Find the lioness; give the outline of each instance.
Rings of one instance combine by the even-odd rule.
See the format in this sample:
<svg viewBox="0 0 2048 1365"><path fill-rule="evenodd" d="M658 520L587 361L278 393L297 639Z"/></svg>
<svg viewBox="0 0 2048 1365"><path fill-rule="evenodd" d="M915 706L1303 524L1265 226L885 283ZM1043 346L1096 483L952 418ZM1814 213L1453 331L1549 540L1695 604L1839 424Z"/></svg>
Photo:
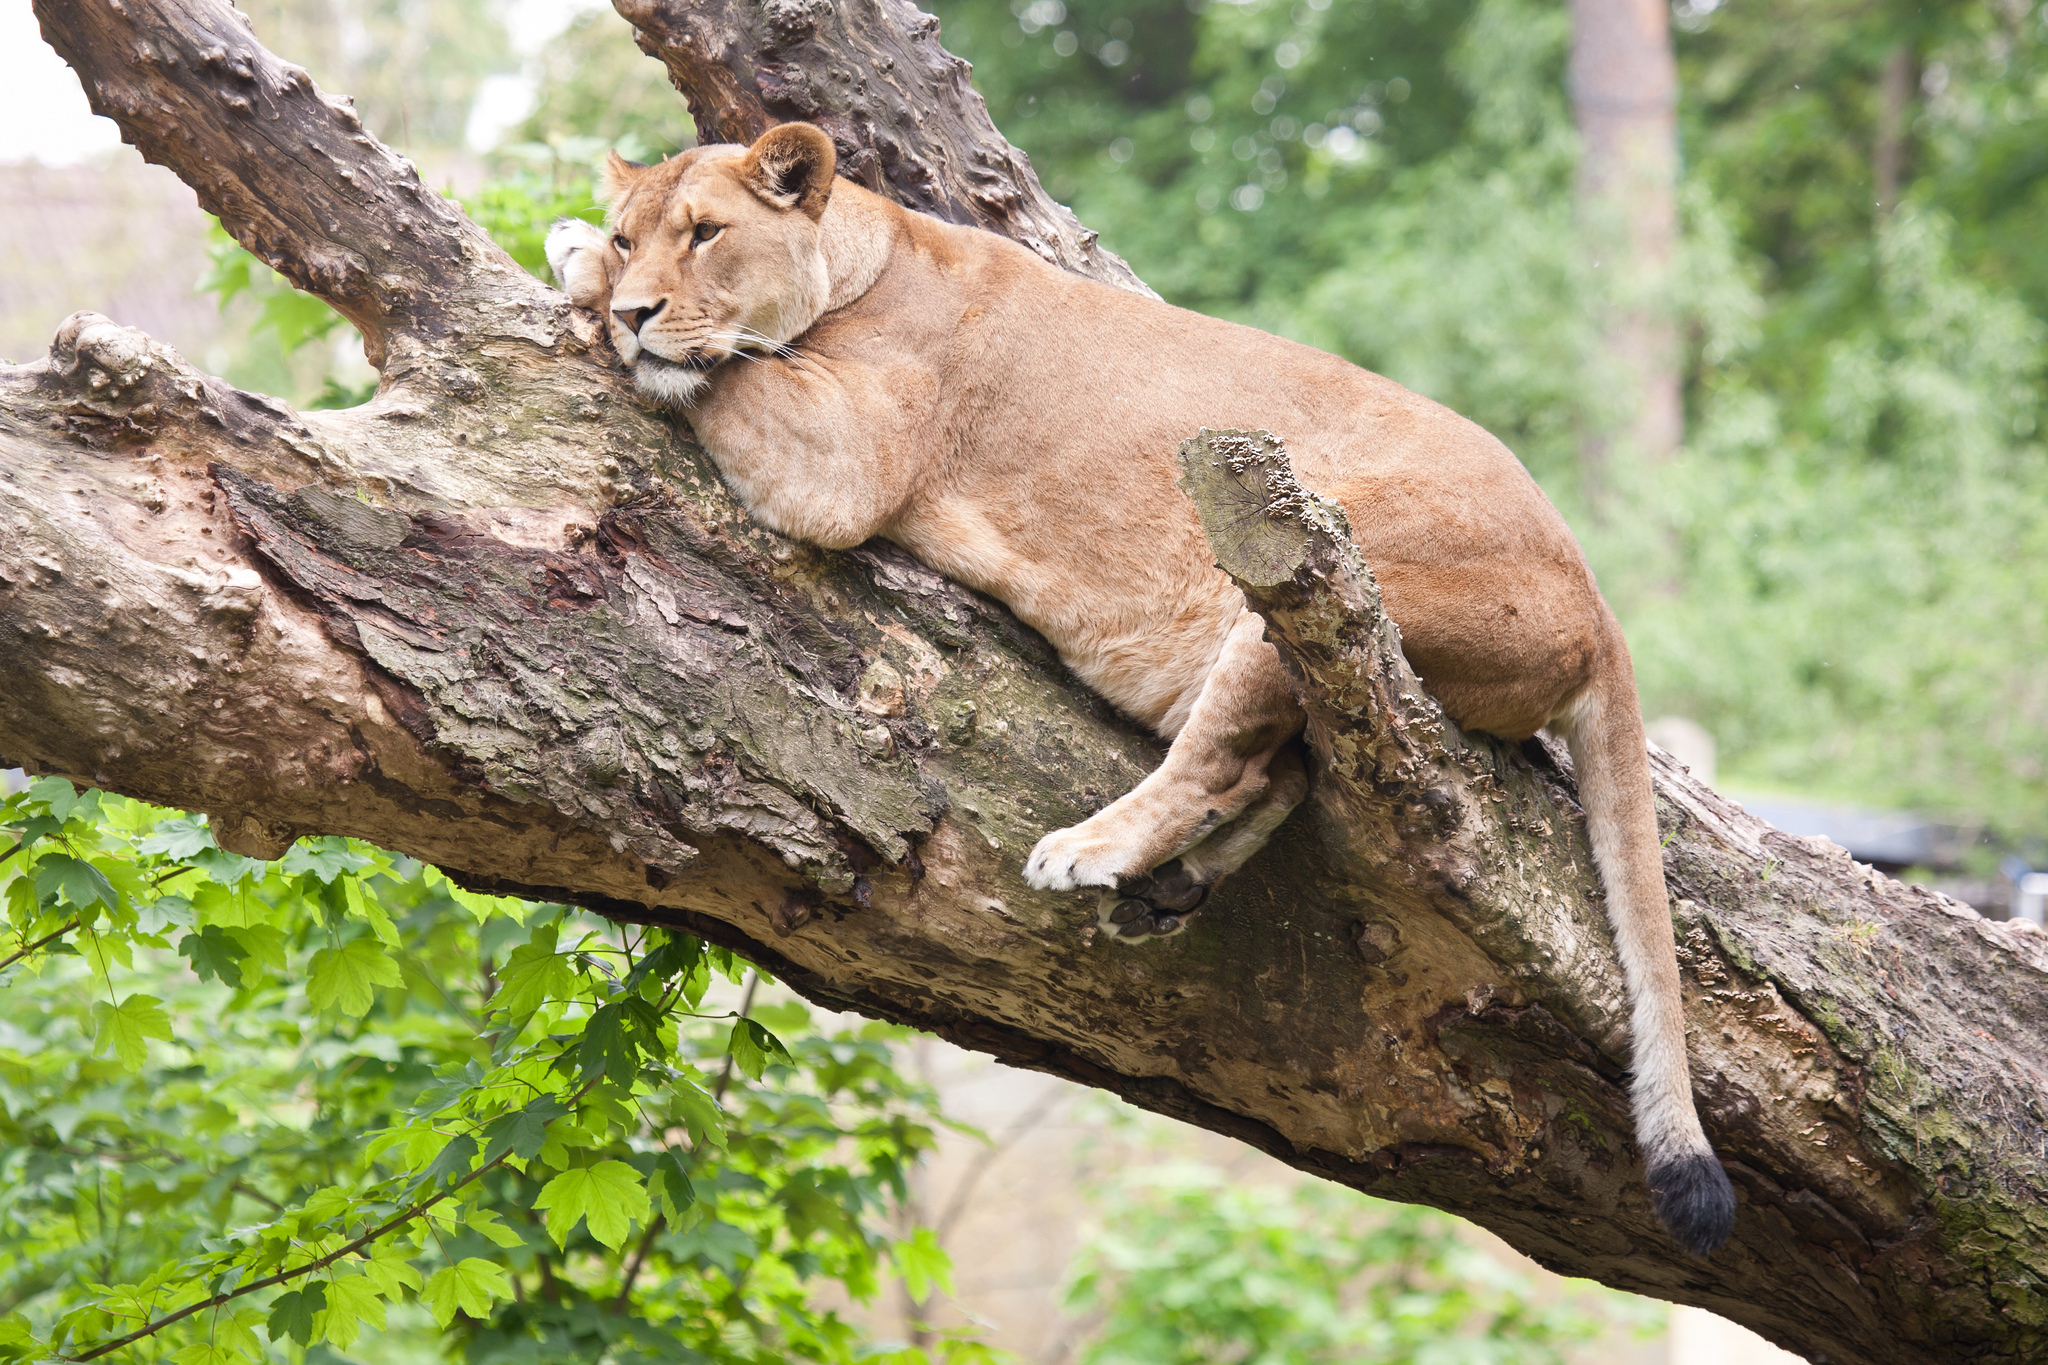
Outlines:
<svg viewBox="0 0 2048 1365"><path fill-rule="evenodd" d="M1045 835L1023 870L1039 889L1101 888L1101 931L1125 942L1177 933L1213 887L1261 846L1307 789L1295 737L1304 724L1261 623L1215 566L1189 501L1174 487L1177 445L1202 427L1266 428L1285 439L1301 482L1342 504L1414 668L1460 726L1520 740L1547 726L1569 744L1632 1004L1635 1114L1657 1212L1680 1243L1702 1255L1720 1245L1733 1223L1734 1194L1701 1129L1691 1098L1679 985L1644 738L1627 648L1569 529L1511 453L1480 427L1384 378L1317 350L1069 275L1009 240L914 213L835 176L835 146L821 130L801 122L771 129L750 148L705 145L649 168L610 157L602 182L611 232L565 220L548 237L548 260L574 303L600 311L642 394L680 408L740 499L769 528L830 548L886 536L943 573L999 598L1044 635L1091 688L1172 741L1165 762L1136 788L1078 826Z"/></svg>

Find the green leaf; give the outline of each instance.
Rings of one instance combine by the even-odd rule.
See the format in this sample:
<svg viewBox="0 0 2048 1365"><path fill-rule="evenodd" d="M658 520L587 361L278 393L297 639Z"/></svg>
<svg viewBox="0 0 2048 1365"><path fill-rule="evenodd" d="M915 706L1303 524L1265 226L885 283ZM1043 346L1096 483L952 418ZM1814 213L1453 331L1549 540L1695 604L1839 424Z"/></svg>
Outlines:
<svg viewBox="0 0 2048 1365"><path fill-rule="evenodd" d="M122 902L132 906L152 894L152 887L139 866L131 861L101 854L89 860L91 865L102 874L115 889Z"/></svg>
<svg viewBox="0 0 2048 1365"><path fill-rule="evenodd" d="M14 832L17 842L15 846L5 851L0 857L10 856L29 848L40 839L58 831L62 828L62 821L50 816L37 816L27 820Z"/></svg>
<svg viewBox="0 0 2048 1365"><path fill-rule="evenodd" d="M103 905L110 909L118 908L118 894L103 872L85 861L67 854L51 854L43 857L36 865L35 884L38 895L49 902L63 904L82 909Z"/></svg>
<svg viewBox="0 0 2048 1365"><path fill-rule="evenodd" d="M371 865L372 859L349 848L345 839L337 836L303 837L289 849L278 864L279 870L289 876L310 874L323 883L332 883L336 878Z"/></svg>
<svg viewBox="0 0 2048 1365"><path fill-rule="evenodd" d="M302 1289L285 1291L273 1301L266 1328L270 1341L275 1342L285 1336L302 1346L309 1345L314 1337L315 1315L326 1307L326 1287L314 1282Z"/></svg>
<svg viewBox="0 0 2048 1365"><path fill-rule="evenodd" d="M102 1055L111 1048L121 1066L131 1072L140 1072L147 1059L147 1038L169 1041L174 1037L169 1017L158 998L146 995L131 995L117 1004L101 1001L93 1005L95 1036L94 1056Z"/></svg>
<svg viewBox="0 0 2048 1365"><path fill-rule="evenodd" d="M158 822L151 834L139 841L137 848L140 853L162 855L179 862L189 861L201 852L218 848L206 822L201 817L179 816Z"/></svg>
<svg viewBox="0 0 2048 1365"><path fill-rule="evenodd" d="M558 928L551 925L536 930L529 942L513 949L499 974L499 986L490 1003L492 1012L502 1012L514 1019L524 1016L549 1000L570 998L577 990L577 977L563 956L557 952Z"/></svg>
<svg viewBox="0 0 2048 1365"><path fill-rule="evenodd" d="M351 914L369 923L377 938L388 947L397 948L401 946L401 939L390 915L378 899L365 893L362 878L351 876L342 881L347 906Z"/></svg>
<svg viewBox="0 0 2048 1365"><path fill-rule="evenodd" d="M539 1160L547 1165L559 1169L568 1166L571 1152L596 1146L595 1136L577 1124L557 1121L548 1125Z"/></svg>
<svg viewBox="0 0 2048 1365"><path fill-rule="evenodd" d="M492 1210L481 1208L471 1208L464 1217L465 1226L489 1239L501 1248L512 1248L525 1246L525 1238L516 1230L504 1224L499 1215Z"/></svg>
<svg viewBox="0 0 2048 1365"><path fill-rule="evenodd" d="M546 1228L562 1248L579 1219L585 1219L591 1236L614 1251L622 1245L634 1220L645 1222L651 1211L649 1199L638 1172L621 1161L607 1160L587 1169L563 1171L544 1187L533 1208L546 1211Z"/></svg>
<svg viewBox="0 0 2048 1365"><path fill-rule="evenodd" d="M359 1017L367 1013L374 1001L374 986L397 987L403 979L398 966L373 937L359 937L338 948L322 949L313 956L307 991L308 1000L317 1010L337 1006L344 1014Z"/></svg>
<svg viewBox="0 0 2048 1365"><path fill-rule="evenodd" d="M178 952L189 960L195 974L202 980L213 978L232 988L239 988L244 980L240 963L250 956L249 950L227 932L214 925L207 925L197 933L185 935L178 944Z"/></svg>
<svg viewBox="0 0 2048 1365"><path fill-rule="evenodd" d="M212 1341L202 1341L187 1346L173 1354L170 1358L174 1365L241 1365L247 1358L223 1345Z"/></svg>
<svg viewBox="0 0 2048 1365"><path fill-rule="evenodd" d="M387 1241L379 1244L374 1249L372 1259L361 1264L364 1274L375 1286L380 1296L396 1300L406 1286L418 1291L424 1283L420 1272L411 1262L411 1256L407 1249L395 1243Z"/></svg>
<svg viewBox="0 0 2048 1365"><path fill-rule="evenodd" d="M618 1000L600 1008L586 1021L577 1059L578 1068L586 1081L608 1076L619 1085L630 1085L638 1070L638 1053L632 1043Z"/></svg>
<svg viewBox="0 0 2048 1365"><path fill-rule="evenodd" d="M735 1021L729 1044L729 1052L740 1069L752 1079L759 1081L769 1060L786 1065L794 1065L794 1059L779 1039L756 1020L742 1018Z"/></svg>
<svg viewBox="0 0 2048 1365"><path fill-rule="evenodd" d="M951 1275L952 1263L932 1229L919 1227L908 1240L897 1243L892 1253L912 1300L925 1300L934 1286L948 1294L952 1293Z"/></svg>
<svg viewBox="0 0 2048 1365"><path fill-rule="evenodd" d="M224 886L231 886L243 880L261 880L268 868L268 863L211 847L189 858L190 865L203 871L214 881Z"/></svg>
<svg viewBox="0 0 2048 1365"><path fill-rule="evenodd" d="M12 1355L29 1351L36 1346L32 1325L26 1316L18 1312L10 1312L0 1317L0 1351Z"/></svg>
<svg viewBox="0 0 2048 1365"><path fill-rule="evenodd" d="M601 1076L622 1087L630 1086L639 1072L641 1054L659 1060L666 1051L661 1039L661 1015L655 1006L638 995L621 993L595 1011L585 1024L583 1040L578 1052L577 1065L586 1081Z"/></svg>
<svg viewBox="0 0 2048 1365"><path fill-rule="evenodd" d="M496 914L508 916L516 922L523 922L528 908L528 903L515 897L500 897L471 892L459 886L438 869L433 869L430 880L436 882L455 902L467 910L479 924Z"/></svg>
<svg viewBox="0 0 2048 1365"><path fill-rule="evenodd" d="M49 815L60 822L67 819L80 798L74 787L65 779L53 777L44 777L30 784L27 793L30 799L45 803L48 807Z"/></svg>
<svg viewBox="0 0 2048 1365"><path fill-rule="evenodd" d="M246 955L261 964L282 970L286 965L285 940L282 931L269 924L227 928L227 935L246 950Z"/></svg>
<svg viewBox="0 0 2048 1365"><path fill-rule="evenodd" d="M512 1297L509 1278L503 1269L479 1258L466 1258L458 1264L438 1271L427 1282L419 1297L441 1327L447 1327L458 1310L474 1319L489 1318L492 1305L496 1300Z"/></svg>
<svg viewBox="0 0 2048 1365"><path fill-rule="evenodd" d="M658 1194L663 1214L672 1225L680 1223L685 1210L695 1203L696 1195L683 1153L670 1147L657 1158L649 1186Z"/></svg>
<svg viewBox="0 0 2048 1365"><path fill-rule="evenodd" d="M654 949L642 956L624 982L624 989L635 992L647 979L662 982L693 972L703 959L703 942L693 936L678 933L670 935Z"/></svg>
<svg viewBox="0 0 2048 1365"><path fill-rule="evenodd" d="M549 1096L533 1101L523 1109L501 1116L486 1128L485 1161L494 1161L508 1152L525 1161L539 1155L546 1140L549 1123L567 1111L555 1098Z"/></svg>
<svg viewBox="0 0 2048 1365"><path fill-rule="evenodd" d="M714 1097L687 1077L679 1077L671 1088L671 1096L679 1109L696 1145L724 1149L727 1139L724 1113Z"/></svg>
<svg viewBox="0 0 2048 1365"><path fill-rule="evenodd" d="M454 1137L445 1144L432 1162L407 1188L414 1189L423 1184L432 1185L445 1181L451 1183L462 1179L471 1173L478 1146L474 1138L466 1134Z"/></svg>
<svg viewBox="0 0 2048 1365"><path fill-rule="evenodd" d="M320 1335L333 1346L345 1350L359 1338L365 1325L380 1331L386 1326L386 1307L374 1283L365 1275L338 1276L327 1285L328 1304L324 1319L319 1325Z"/></svg>

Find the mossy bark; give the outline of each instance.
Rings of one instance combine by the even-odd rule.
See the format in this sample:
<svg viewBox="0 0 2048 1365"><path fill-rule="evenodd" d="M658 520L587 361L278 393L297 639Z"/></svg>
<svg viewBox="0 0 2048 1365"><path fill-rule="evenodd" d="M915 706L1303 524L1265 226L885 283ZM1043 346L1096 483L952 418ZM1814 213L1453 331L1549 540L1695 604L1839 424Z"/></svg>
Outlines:
<svg viewBox="0 0 2048 1365"><path fill-rule="evenodd" d="M1223 566L1241 582L1296 676L1317 763L1312 800L1179 939L1132 949L1092 942L1093 898L1033 893L1018 872L1033 840L1102 806L1156 763L1158 746L1104 709L1002 607L947 582L887 544L834 554L785 541L751 522L682 428L636 401L592 319L520 272L213 0L38 0L46 32L136 144L186 177L245 243L350 309L385 365L376 400L350 412L301 414L203 375L149 338L89 314L67 321L46 359L0 374L0 756L41 771L212 814L226 844L271 856L302 832L352 833L433 861L479 888L576 901L622 919L683 926L740 949L818 1001L902 1021L1248 1141L1324 1178L1469 1215L1556 1269L1724 1313L1813 1358L1881 1362L2043 1358L2043 1045L2048 1033L2048 953L2039 937L1863 869L1832 847L1772 832L1659 756L1659 793L1703 1117L1744 1198L1733 1241L1708 1263L1686 1258L1656 1226L1629 1128L1622 991L1562 753L1459 735L1415 680L1336 512L1295 488L1278 445L1249 435L1188 445L1185 480ZM751 66L739 32L716 60L735 89Z"/></svg>

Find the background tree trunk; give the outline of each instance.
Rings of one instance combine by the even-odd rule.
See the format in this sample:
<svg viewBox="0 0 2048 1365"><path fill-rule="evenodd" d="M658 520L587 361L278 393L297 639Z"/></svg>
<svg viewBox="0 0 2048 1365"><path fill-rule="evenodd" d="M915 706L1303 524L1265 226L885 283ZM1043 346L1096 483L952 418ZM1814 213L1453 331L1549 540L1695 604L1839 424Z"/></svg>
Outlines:
<svg viewBox="0 0 2048 1365"><path fill-rule="evenodd" d="M1584 438L1586 475L1597 490L1606 464L1615 457L1656 461L1675 455L1684 436L1678 335L1669 295L1677 245L1677 73L1666 0L1573 0L1569 85L1582 145L1579 179L1580 223L1604 289L1599 352L1604 392L1613 384L1617 408L1599 417Z"/></svg>
<svg viewBox="0 0 2048 1365"><path fill-rule="evenodd" d="M1033 893L1018 877L1023 851L1135 783L1158 749L1087 694L1010 614L882 544L834 554L785 541L749 521L685 431L637 403L592 318L528 277L300 73L262 50L220 0L37 0L45 31L135 143L185 177L242 241L357 320L384 368L378 397L358 410L301 414L208 377L144 336L89 314L67 320L44 361L0 372L0 753L39 771L213 814L223 844L272 857L303 832L349 833L409 852L487 890L572 901L625 920L681 926L742 951L820 1003L898 1020L1239 1138L1319 1176L1467 1215L1557 1270L1715 1310L1813 1358L1878 1362L2039 1359L2048 1346L2041 1292L2048 955L2040 938L1766 828L1659 757L1659 793L1703 1117L1744 1198L1733 1241L1708 1263L1681 1254L1655 1224L1629 1132L1622 991L1561 752L1460 736L1408 671L1369 574L1328 507L1299 493L1276 446L1243 436L1184 448L1185 481L1222 564L1242 585L1296 674L1318 765L1311 802L1181 938L1132 950L1092 943L1093 898ZM953 126L858 99L867 47L830 52L876 138L942 149L944 164L1020 168L1009 151L949 145ZM698 58L638 9L641 38L692 83L744 91L764 64L743 31Z"/></svg>
<svg viewBox="0 0 2048 1365"><path fill-rule="evenodd" d="M1901 186L1911 102L1919 77L1919 65L1912 42L1900 42L1889 51L1879 80L1878 107L1872 158L1875 219L1881 224L1894 213Z"/></svg>

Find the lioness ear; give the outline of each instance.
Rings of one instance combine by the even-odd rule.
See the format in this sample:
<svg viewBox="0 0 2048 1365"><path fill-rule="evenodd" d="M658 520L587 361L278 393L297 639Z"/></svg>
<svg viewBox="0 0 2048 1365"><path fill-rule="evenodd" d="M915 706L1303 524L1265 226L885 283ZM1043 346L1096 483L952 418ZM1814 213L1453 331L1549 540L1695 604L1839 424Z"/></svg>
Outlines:
<svg viewBox="0 0 2048 1365"><path fill-rule="evenodd" d="M646 165L625 159L615 150L610 150L597 176L597 198L603 203L614 206L630 192L640 173L647 169Z"/></svg>
<svg viewBox="0 0 2048 1365"><path fill-rule="evenodd" d="M822 216L831 195L837 154L830 136L816 126L801 122L780 125L763 134L751 147L741 167L741 179L758 197L779 208L798 208L815 220Z"/></svg>

